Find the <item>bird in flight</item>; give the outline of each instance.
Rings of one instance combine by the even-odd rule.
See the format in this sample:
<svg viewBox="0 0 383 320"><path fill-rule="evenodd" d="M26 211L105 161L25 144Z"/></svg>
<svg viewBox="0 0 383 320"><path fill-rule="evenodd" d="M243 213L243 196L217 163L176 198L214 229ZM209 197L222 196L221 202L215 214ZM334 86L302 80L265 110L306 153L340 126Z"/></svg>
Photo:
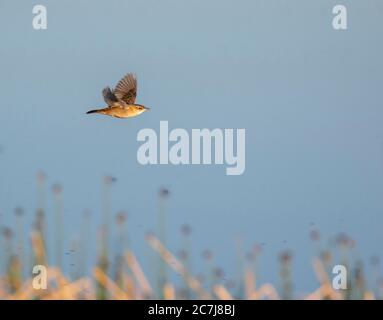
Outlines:
<svg viewBox="0 0 383 320"><path fill-rule="evenodd" d="M134 74L128 73L118 82L113 92L109 87L104 88L102 93L105 101L108 106L102 109L97 109L88 111L87 114L97 113L105 115L112 116L118 118L129 118L137 116L146 111L150 109L142 105L135 103L137 92L137 80Z"/></svg>

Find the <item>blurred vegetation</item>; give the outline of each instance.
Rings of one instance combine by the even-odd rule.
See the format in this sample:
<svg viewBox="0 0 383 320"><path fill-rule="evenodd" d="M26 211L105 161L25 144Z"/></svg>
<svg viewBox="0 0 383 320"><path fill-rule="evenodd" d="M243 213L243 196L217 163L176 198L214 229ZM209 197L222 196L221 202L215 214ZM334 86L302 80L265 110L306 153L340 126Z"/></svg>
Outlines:
<svg viewBox="0 0 383 320"><path fill-rule="evenodd" d="M109 196L111 188L116 179L108 176L103 179L103 204L102 225L97 236L93 237L89 232L90 212L84 212L80 226L80 238L72 243L70 250L64 250L63 197L63 188L57 184L53 185L52 190L54 205L52 216L54 220L53 228L55 242L49 260L47 253L47 235L46 214L44 206L46 177L41 171L37 176L37 187L38 207L35 211L33 225L26 234L25 213L22 207L15 208L15 226L1 226L0 249L0 299L192 299L383 299L383 281L380 274L380 263L378 257L372 257L369 264L374 284L371 288L367 285L363 263L352 259L355 242L346 234L339 234L326 249L322 247L320 233L312 226L309 236L314 248L315 256L312 260L313 273L318 279L318 288L312 292L298 295L293 281L292 270L293 253L287 250L280 253L278 259L280 274L280 283L275 285L268 283L258 284L257 274L258 262L262 254L263 244L256 244L245 254L238 249L237 261L241 271L236 279L228 279L223 269L218 266L211 250L206 249L201 254L204 264L204 272L195 274L192 269L191 242L192 230L190 225L183 225L180 230L181 239L179 251L175 253L168 251L166 239L166 204L171 195L169 189L161 188L158 193L158 227L157 234L147 233L146 243L155 255L150 264L150 276L145 273L136 255L129 247L127 228L128 215L124 212L118 212L114 217L110 209ZM348 290L333 290L332 285L332 267L338 261L348 268ZM33 288L33 277L32 270L34 265L42 265L47 267L47 289L39 290ZM92 267L91 272L87 272L87 262L90 257L89 249L92 238L97 238L97 263ZM63 271L63 259L65 255L72 257L71 270L68 274ZM177 274L183 281L172 281L172 275ZM112 237L118 240L112 242L111 227L118 232ZM27 237L30 246L27 251L24 247Z"/></svg>

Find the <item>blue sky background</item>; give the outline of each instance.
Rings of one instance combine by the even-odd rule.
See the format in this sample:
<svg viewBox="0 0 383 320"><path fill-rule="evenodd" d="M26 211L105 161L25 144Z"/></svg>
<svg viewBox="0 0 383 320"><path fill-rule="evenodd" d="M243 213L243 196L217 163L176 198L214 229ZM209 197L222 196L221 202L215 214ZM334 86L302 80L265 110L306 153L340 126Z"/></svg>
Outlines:
<svg viewBox="0 0 383 320"><path fill-rule="evenodd" d="M64 186L66 235L68 243L78 235L82 210L91 209L95 230L101 214L101 178L107 174L118 178L112 193L113 212L123 209L129 211L129 227L131 243L145 264L144 232L155 229L157 218L157 191L162 184L172 190L168 205L169 248L176 250L179 246L179 228L184 223L191 224L196 270L202 269L199 256L203 248L211 248L230 278L235 272L235 238L240 236L246 250L255 242L265 242L260 271L260 281L278 282L277 253L287 248L294 250L294 277L297 289L310 290L317 284L309 260L314 252L308 238L311 222L320 229L325 239L342 231L349 233L357 242L357 255L367 259L373 254L381 255L382 232L383 148L382 104L383 62L383 47L381 39L383 5L381 1L341 1L348 9L348 31L335 31L332 27L332 9L338 1L210 0L177 1L173 0L95 1L20 1L0 0L0 85L1 89L0 144L0 200L1 224L14 225L13 208L21 204L26 210L28 219L32 219L36 201L35 174L41 169L48 175L48 185L58 182ZM144 127L159 130L159 120L168 120L170 128L246 128L246 172L241 176L226 176L224 166L141 166L136 161L137 132ZM100 90L107 85L114 86L125 72L136 72L139 83L137 102L149 106L152 110L135 119L123 120L83 114L90 108L104 106ZM32 7L37 4L47 5L49 29L39 32L32 28ZM47 209L53 208L48 196Z"/></svg>

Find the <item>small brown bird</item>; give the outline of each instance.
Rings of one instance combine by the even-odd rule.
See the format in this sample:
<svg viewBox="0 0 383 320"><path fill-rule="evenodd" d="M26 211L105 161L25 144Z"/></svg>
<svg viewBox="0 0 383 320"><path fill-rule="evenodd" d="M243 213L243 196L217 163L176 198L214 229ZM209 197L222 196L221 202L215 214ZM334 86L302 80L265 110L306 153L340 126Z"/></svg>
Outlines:
<svg viewBox="0 0 383 320"><path fill-rule="evenodd" d="M135 104L135 101L137 93L137 80L134 74L128 73L119 81L113 92L111 90L109 87L103 88L103 95L104 99L108 106L108 107L101 109L91 110L87 112L87 114L96 113L111 116L118 118L128 118L137 116L146 111L151 109L139 104Z"/></svg>

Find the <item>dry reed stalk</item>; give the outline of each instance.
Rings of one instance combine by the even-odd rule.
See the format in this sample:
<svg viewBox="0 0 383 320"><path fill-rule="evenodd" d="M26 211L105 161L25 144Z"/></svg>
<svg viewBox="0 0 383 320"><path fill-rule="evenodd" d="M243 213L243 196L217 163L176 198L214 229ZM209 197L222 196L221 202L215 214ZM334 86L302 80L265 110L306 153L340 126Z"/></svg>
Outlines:
<svg viewBox="0 0 383 320"><path fill-rule="evenodd" d="M89 230L90 224L90 215L89 211L85 211L82 216L81 228L80 245L79 266L79 274L80 276L84 276L86 272L86 265L88 249Z"/></svg>
<svg viewBox="0 0 383 320"><path fill-rule="evenodd" d="M163 288L163 295L165 300L174 300L175 298L175 291L174 286L170 283L166 283Z"/></svg>
<svg viewBox="0 0 383 320"><path fill-rule="evenodd" d="M93 274L95 278L105 289L109 291L112 297L113 298L117 300L128 300L132 298L127 294L127 293L120 289L120 287L111 279L103 272L103 270L96 266L93 270Z"/></svg>
<svg viewBox="0 0 383 320"><path fill-rule="evenodd" d="M131 251L127 251L125 257L127 264L132 271L135 278L141 289L143 293L146 297L150 297L151 296L153 291L151 287L149 282L145 276L144 272L143 272L141 267L135 256Z"/></svg>
<svg viewBox="0 0 383 320"><path fill-rule="evenodd" d="M373 292L369 291L366 291L363 296L363 299L366 300L375 300L375 296Z"/></svg>
<svg viewBox="0 0 383 320"><path fill-rule="evenodd" d="M343 298L342 294L334 290L329 283L326 283L323 287L324 293L324 297L328 296L329 297L333 300L343 300Z"/></svg>
<svg viewBox="0 0 383 320"><path fill-rule="evenodd" d="M55 262L58 267L62 268L63 241L64 237L63 238L64 232L64 226L63 193L63 189L59 184L55 184L52 188L54 198L54 202L55 206L54 209L54 213L55 221L54 219L55 227Z"/></svg>
<svg viewBox="0 0 383 320"><path fill-rule="evenodd" d="M123 273L122 276L122 280L126 289L126 291L131 298L131 299L138 300L144 300L149 298L149 297L144 295L141 288L137 285L136 280L132 277L134 276L130 276L125 273Z"/></svg>
<svg viewBox="0 0 383 320"><path fill-rule="evenodd" d="M24 225L23 222L24 210L20 207L19 207L15 209L15 213L17 221L17 250L20 267L20 269L19 280L22 281L24 274L23 270L24 268L24 245L23 247L24 241L24 234L23 229Z"/></svg>
<svg viewBox="0 0 383 320"><path fill-rule="evenodd" d="M7 293L5 290L1 289L0 290L0 298L1 300L6 299Z"/></svg>
<svg viewBox="0 0 383 320"><path fill-rule="evenodd" d="M60 269L56 268L52 268L51 270L52 274L52 277L54 277L56 281L58 290L58 294L62 295L58 298L60 299L67 300L71 300L75 299L75 295L72 293L71 288L72 283L63 275Z"/></svg>
<svg viewBox="0 0 383 320"><path fill-rule="evenodd" d="M306 300L322 300L323 298L323 293L326 292L327 289L324 286L326 285L323 285L321 286L313 292L308 295L303 299Z"/></svg>
<svg viewBox="0 0 383 320"><path fill-rule="evenodd" d="M324 283L329 282L329 280L326 272L321 261L317 258L314 258L312 263L314 271L320 283Z"/></svg>
<svg viewBox="0 0 383 320"><path fill-rule="evenodd" d="M169 191L163 187L159 192L158 213L158 236L162 243L166 246L167 241L166 238L166 200L169 195ZM164 260L163 262L160 258L158 262L157 278L157 282L156 291L161 299L162 289L168 281L167 269Z"/></svg>
<svg viewBox="0 0 383 320"><path fill-rule="evenodd" d="M218 284L220 285L214 285L213 287L213 291L217 297L221 300L233 300L233 298L226 288L222 285Z"/></svg>
<svg viewBox="0 0 383 320"><path fill-rule="evenodd" d="M45 198L45 186L46 176L44 172L40 171L39 171L36 176L37 190L37 197L38 209L40 210L44 210Z"/></svg>
<svg viewBox="0 0 383 320"><path fill-rule="evenodd" d="M236 271L236 275L237 279L241 279L242 277L243 271L245 266L244 265L244 259L243 240L241 236L242 235L237 234L234 239L235 243L235 253Z"/></svg>
<svg viewBox="0 0 383 320"><path fill-rule="evenodd" d="M244 281L245 289L245 299L249 299L256 290L255 287L255 276L253 271L249 269L245 271Z"/></svg>
<svg viewBox="0 0 383 320"><path fill-rule="evenodd" d="M333 289L329 284L330 283L324 283L317 289L304 298L304 300L323 300L327 298L327 297L334 300L341 300L342 296L334 290Z"/></svg>
<svg viewBox="0 0 383 320"><path fill-rule="evenodd" d="M32 247L34 254L34 255L36 258L36 262L39 264L44 264L46 260L45 253L44 244L43 239L41 233L40 233L36 231L32 231L31 237Z"/></svg>
<svg viewBox="0 0 383 320"><path fill-rule="evenodd" d="M341 300L343 299L342 294L334 290L331 286L326 272L322 262L318 258L314 258L313 261L313 268L316 275L318 279L321 284L321 286L319 289L323 298L328 297L331 299L336 300Z"/></svg>
<svg viewBox="0 0 383 320"><path fill-rule="evenodd" d="M86 278L85 277L78 280L85 279L88 281L84 283L83 283L81 287L80 296L81 294L81 300L96 300L96 292L93 281L90 280L92 279Z"/></svg>
<svg viewBox="0 0 383 320"><path fill-rule="evenodd" d="M63 287L57 289L42 297L42 300L73 300L79 298L79 297L81 293L84 289L91 288L91 281L86 278L82 278L70 283L69 283Z"/></svg>
<svg viewBox="0 0 383 320"><path fill-rule="evenodd" d="M123 289L125 289L127 293L132 299L136 299L137 300L141 298L142 298L140 294L135 285L134 281L131 276L130 276L126 273L122 273L122 283Z"/></svg>
<svg viewBox="0 0 383 320"><path fill-rule="evenodd" d="M115 182L115 178L111 176L105 176L103 179L103 188L102 192L103 200L103 208L102 212L103 218L102 216L103 222L103 231L102 235L103 237L101 243L101 252L106 255L106 259L108 260L108 252L110 237L110 224L111 206L110 201L111 185ZM105 265L105 272L108 269L108 265Z"/></svg>
<svg viewBox="0 0 383 320"><path fill-rule="evenodd" d="M93 281L89 278L84 276L84 277L77 279L77 281L81 281L82 280L83 281L79 283L79 295L77 299L82 300L96 300L96 293Z"/></svg>
<svg viewBox="0 0 383 320"><path fill-rule="evenodd" d="M211 299L211 295L203 289L199 281L191 276L188 271L179 260L166 249L159 239L158 239L152 235L147 236L147 240L149 244L154 250L158 252L162 259L176 272L182 276L185 282L201 299Z"/></svg>
<svg viewBox="0 0 383 320"><path fill-rule="evenodd" d="M280 300L280 298L276 290L273 285L269 284L263 284L258 290L254 291L250 297L251 300L256 300L260 299L264 297L267 297L272 300Z"/></svg>
<svg viewBox="0 0 383 320"><path fill-rule="evenodd" d="M1 278L0 279L0 299L2 299L6 297L7 293L5 287L6 289L5 284L5 280Z"/></svg>
<svg viewBox="0 0 383 320"><path fill-rule="evenodd" d="M32 286L32 280L28 279L30 280L25 281L25 282L16 293L7 296L7 299L12 300L24 300L32 298L35 290Z"/></svg>

